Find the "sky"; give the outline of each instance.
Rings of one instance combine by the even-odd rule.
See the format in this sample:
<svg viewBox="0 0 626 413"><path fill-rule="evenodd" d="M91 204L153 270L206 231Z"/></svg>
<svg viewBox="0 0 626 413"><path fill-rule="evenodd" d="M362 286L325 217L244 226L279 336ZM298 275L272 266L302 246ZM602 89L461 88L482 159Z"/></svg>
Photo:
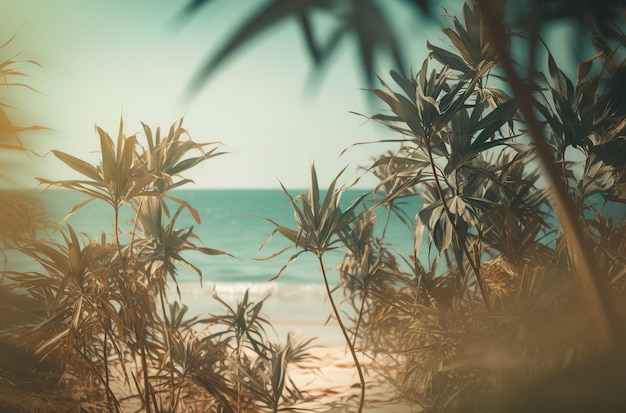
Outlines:
<svg viewBox="0 0 626 413"><path fill-rule="evenodd" d="M380 126L350 112L372 115L379 112L384 106L370 97L361 73L353 43L344 42L338 56L325 69L316 89L308 86L313 70L298 26L294 20L264 35L220 68L191 100L184 98L184 91L202 64L253 9L248 2L218 1L188 19L179 19L186 1L150 0L54 0L0 0L3 22L0 32L1 41L17 34L9 49L13 53L21 52L20 58L37 60L43 67L23 68L30 76L26 82L38 91L19 90L16 117L51 128L28 137L42 154L57 149L94 163L98 161L99 141L93 125L98 125L115 137L121 118L128 134L142 131L140 121L166 129L181 117L193 140L203 142L222 142L227 155L210 160L186 175L195 181L193 188L278 188L279 180L288 188L308 187L310 164L315 163L321 186L327 186L337 173L347 165L343 183L348 183L361 174L357 166L366 164L371 157L393 147L389 144L376 144L354 147L340 157L343 150L358 142L368 142L395 137ZM410 43L408 63L418 68L427 53L425 46L428 33L440 34L427 23L416 25L414 17L400 9L395 11L398 32L415 40ZM72 171L49 154L45 159L30 158L36 174L51 179L75 179ZM374 185L375 179L366 175L358 184L363 187ZM390 66L377 68L380 76L387 79Z"/></svg>

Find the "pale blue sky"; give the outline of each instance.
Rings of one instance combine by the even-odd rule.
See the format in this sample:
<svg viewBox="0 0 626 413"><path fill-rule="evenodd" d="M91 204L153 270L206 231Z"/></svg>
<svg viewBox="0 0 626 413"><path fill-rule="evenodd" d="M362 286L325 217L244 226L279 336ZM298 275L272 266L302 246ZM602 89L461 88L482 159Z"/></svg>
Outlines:
<svg viewBox="0 0 626 413"><path fill-rule="evenodd" d="M29 68L30 82L40 94L22 92L22 113L34 116L37 123L50 127L54 131L39 133L41 152L55 148L96 163L98 144L94 123L115 135L121 115L128 133L140 132L139 120L168 129L171 123L184 116L187 128L195 141L222 141L230 154L209 162L188 176L196 181L195 187L277 188L279 178L287 187L303 187L308 185L310 163L315 162L322 186L327 185L337 172L349 163L346 178L354 178L357 164L365 164L370 156L380 153L391 146L369 145L353 149L339 159L341 151L354 143L392 137L382 128L348 111L372 114L383 107L369 98L352 43L343 43L341 56L328 66L316 92L308 95L306 85L312 70L309 57L302 46L302 36L294 20L264 36L222 67L199 92L194 100L184 104L183 91L204 60L251 10L248 2L219 2L182 24L174 22L186 1L150 0L54 0L0 0L3 17L0 38L4 40L18 32L10 51L23 51L22 57L37 60L44 68ZM433 26L417 25L407 9L398 13L397 24L402 31L413 38L408 61L416 68L426 56L426 32L440 38ZM44 161L35 160L40 175L55 179L73 177L70 171L51 156ZM380 67L377 72L387 78L388 68ZM370 185L375 181L368 178L363 184Z"/></svg>

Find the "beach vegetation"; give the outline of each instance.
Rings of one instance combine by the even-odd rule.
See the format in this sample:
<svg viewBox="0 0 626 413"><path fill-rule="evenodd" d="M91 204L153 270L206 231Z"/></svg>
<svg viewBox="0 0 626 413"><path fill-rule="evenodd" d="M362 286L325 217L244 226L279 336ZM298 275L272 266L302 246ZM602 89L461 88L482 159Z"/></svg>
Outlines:
<svg viewBox="0 0 626 413"><path fill-rule="evenodd" d="M344 225L335 226L343 216L334 203L316 203L318 182L313 178L308 195L288 196L294 208L296 229L276 223L276 230L300 249L289 262L306 250L320 255L320 244L346 255L338 267L342 282L344 314L351 314L351 338L345 337L363 384L356 353L371 359L384 379L377 384L395 389L394 402L406 402L426 411L521 411L563 408L615 410L626 404L617 387L608 385L594 395L596 384L623 380L623 261L625 217L624 166L624 112L619 92L623 87L623 46L626 40L613 9L605 4L591 7L598 13L585 14L585 9L555 10L546 1L506 16L503 2L475 1L464 4L458 16L450 15L450 26L442 28L444 43L427 43L429 53L419 70L408 75L403 69L390 71L391 83L379 76L380 88L369 89L389 109L384 113L361 116L389 127L395 137L373 143L398 143L398 149L376 157L362 168L379 179L378 185L344 212L350 214ZM553 49L541 37L541 23L529 26L522 23L538 16L550 21L576 15L581 22L578 38L585 53L572 70L559 66ZM206 76L227 55L251 35L297 11L269 12L283 3L277 0L243 27L202 72ZM385 240L389 213L398 216L414 239L407 255ZM306 16L313 4L301 4L302 25L307 34ZM362 65L371 74L372 47ZM529 51L527 56L514 61L514 48ZM407 216L407 206L420 208L415 216ZM361 37L366 29L356 26L353 30ZM335 318L341 313L333 303ZM334 193L334 180L328 194Z"/></svg>
<svg viewBox="0 0 626 413"><path fill-rule="evenodd" d="M217 412L298 411L304 403L316 407L319 403L295 385L288 372L294 366L308 366L313 340L300 340L290 333L283 343L271 333L271 325L262 314L263 300L253 303L246 294L235 308L214 295L224 306L225 313L189 317L178 288L177 278L181 265L195 272L202 283L202 270L184 256L189 251L212 256L232 254L199 244L193 226L182 227L177 220L181 214L189 213L197 225L201 216L193 206L169 192L191 182L183 173L203 162L223 154L218 143L198 143L192 140L179 120L165 133L142 123L143 136L126 134L121 120L116 138L97 126L100 160L93 165L74 155L56 150L51 153L80 178L64 180L37 179L46 190L77 191L86 197L66 213L77 214L90 202L102 202L112 210L112 233L102 232L93 238L68 223L51 224L43 203L34 195L3 190L0 199L0 239L4 258L0 287L0 410L8 412L138 412ZM11 122L2 101L0 116L2 123L2 149L23 153L29 151L18 138L21 132L39 127L17 127ZM14 86L12 79L23 74L18 70L19 62L11 57L0 65L6 86Z"/></svg>
<svg viewBox="0 0 626 413"><path fill-rule="evenodd" d="M334 299L324 263L324 255L328 252L334 250L341 241L341 234L346 231L356 219L355 210L362 199L357 199L349 207L342 211L339 207L339 201L346 187L335 188L341 173L330 183L323 200L320 200L320 192L318 180L314 165L312 164L310 186L308 194L300 194L294 198L285 187L281 185L283 191L289 200L294 212L297 228L292 229L279 224L267 218L276 228L261 248L269 242L274 235L278 233L288 239L298 251L293 255L272 280L277 279L289 264L293 263L301 253L308 252L314 254L317 258L329 301L331 305L334 317L338 324L354 362L359 379L360 394L357 411L362 412L365 401L365 379L358 356ZM274 257L292 248L288 247L269 257Z"/></svg>
<svg viewBox="0 0 626 413"><path fill-rule="evenodd" d="M507 411L550 410L564 405L606 410L618 409L626 400L608 390L594 395L589 386L601 375L619 380L623 357L623 299L619 298L624 262L615 254L626 246L624 212L623 153L609 158L604 149L623 147L624 113L614 93L621 71L606 65L618 57L625 38L619 29L603 35L593 21L589 33L595 50L577 64L574 78L567 76L536 32L518 33L485 1L464 4L460 18L451 17L452 27L443 27L447 45L427 44L430 51L421 68L410 76L392 70L393 87L381 80L382 88L371 91L387 105L389 112L367 117L394 130L400 143L397 152L380 156L364 167L375 172L380 179L365 213L381 208L402 214L402 203L418 203L422 206L409 227L414 235L413 254L393 253L395 259L389 261L391 247L371 232L359 256L350 250L341 266L361 346L384 369L399 398L429 411ZM531 67L524 77L512 57L510 45L513 41L539 43L536 53L547 63L544 72ZM596 371L575 384L575 370ZM363 238L362 228L355 228L357 238ZM615 367L605 365L607 358L614 361Z"/></svg>
<svg viewBox="0 0 626 413"><path fill-rule="evenodd" d="M621 411L626 404L621 384L626 380L626 357L624 350L626 219L624 73L624 35L615 2L574 2L572 7L547 0L504 12L512 2L479 0L464 3L442 31L444 41L427 42L428 54L421 66L408 74L403 66L375 79L374 52L381 45L389 47L398 66L404 63L390 25L374 1L271 1L247 22L197 76L195 88L241 45L286 17L297 16L315 63L322 64L345 33L355 32L370 93L386 106L383 113L359 115L388 127L393 137L363 144L395 144L393 150L376 156L362 166L363 173L375 176L379 182L342 210L339 201L351 185L340 185L341 173L322 190L313 165L308 193L295 195L282 186L294 213L294 223L270 222L275 228L261 248L278 234L292 243L267 259L296 248L275 279L304 252L316 257L331 307L358 373L359 401L346 395L347 407L360 412L375 401L369 396L376 387L386 389L384 403L402 403L418 411ZM189 214L200 225L200 212L170 191L192 183L183 176L189 169L223 154L219 142L199 143L191 139L180 120L165 133L142 123L141 134L128 135L121 120L115 137L96 126L101 160L93 165L72 154L53 150L52 155L81 178L64 180L37 179L49 190L77 191L87 197L67 212L76 215L90 202L102 202L112 210L113 230L92 238L67 223L50 225L43 205L33 196L3 189L0 198L0 244L4 266L0 272L0 410L13 412L98 411L194 412L325 411L340 407L336 401L321 400L299 388L289 374L292 366L316 370L311 341L288 334L284 341L275 338L263 312L264 298L254 303L247 292L235 306L214 294L224 313L189 317L177 286L180 265L192 269L202 283L203 271L184 255L188 252L224 257L236 253L202 245L192 227L179 226L179 216ZM572 68L542 36L542 24L576 17L583 54ZM35 155L21 142L21 133L45 128L13 124L7 99L0 100L0 150ZM312 11L336 15L340 23L331 43L322 47L313 35ZM37 64L12 57L0 61L0 78L7 87L24 87L22 67ZM387 224L393 216L404 224L411 240L408 250L387 241ZM419 10L433 12L427 1L414 1ZM340 285L331 285L328 272L338 271ZM190 1L191 13L207 1ZM329 253L340 254L336 264L328 261ZM33 268L14 266L26 260Z"/></svg>

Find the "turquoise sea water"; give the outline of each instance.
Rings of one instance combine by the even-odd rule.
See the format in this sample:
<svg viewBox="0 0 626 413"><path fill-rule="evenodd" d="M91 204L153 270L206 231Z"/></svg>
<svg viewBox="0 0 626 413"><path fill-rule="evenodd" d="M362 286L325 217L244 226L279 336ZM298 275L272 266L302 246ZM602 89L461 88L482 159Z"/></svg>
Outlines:
<svg viewBox="0 0 626 413"><path fill-rule="evenodd" d="M261 289L277 289L268 283L296 251L292 248L281 255L266 261L258 261L290 245L289 241L278 234L262 250L258 250L274 229L274 225L263 218L268 218L282 225L295 229L294 215L288 197L278 189L260 189L256 190L175 190L172 195L185 200L197 210L202 221L198 225L187 211L183 211L177 221L177 228L192 226L198 237L195 241L197 245L223 250L235 256L210 256L193 252L184 255L191 263L201 269L204 283L217 284L224 290L238 290L246 285ZM110 205L95 199L64 221L91 238L99 237L101 232L113 233L113 211ZM317 260L311 253L300 255L273 284L290 284L292 289L298 286L321 285L322 279ZM62 190L49 190L44 193L47 208L54 222L61 222L76 204L87 198L78 192ZM395 250L405 255L411 254L413 245L412 230L392 214L385 237L387 243ZM181 265L177 281L186 288L192 289L200 285L200 280L196 273ZM366 191L352 189L343 193L340 205L344 210ZM123 232L132 230L131 218L135 215L130 207L124 207L120 225ZM420 208L419 199L415 197L406 201L405 212L411 221ZM340 262L344 254L340 252L329 252L324 258L327 269L331 268ZM615 219L625 216L623 207L608 206L602 211ZM378 236L382 229L386 210L378 210ZM427 260L428 254L423 241L419 259ZM332 281L338 282L337 271L328 271ZM294 196L302 191L293 190L289 192ZM179 206L172 205L172 213Z"/></svg>
<svg viewBox="0 0 626 413"><path fill-rule="evenodd" d="M270 281L297 250L292 249L268 261L259 261L254 259L267 257L290 244L279 234L260 252L259 248L273 231L274 226L261 217L266 217L288 227L295 228L294 214L288 199L279 189L267 190L179 190L171 194L185 200L198 210L202 222L198 226L188 212L183 211L176 223L179 228L193 225L198 238L195 244L226 251L235 256L209 256L197 253L189 253L184 257L203 271L202 286L197 274L180 265L177 281L181 296L177 296L175 286L170 282L170 299L180 300L189 307L189 314L223 313L222 305L212 297L214 293L233 306L249 291L250 299L255 302L268 297L263 307L264 314L271 320L276 332L283 337L289 330L306 337L318 337L321 344L334 345L344 343L337 325L324 326L331 312L317 259L310 253L302 254L276 281ZM86 238L98 238L102 232L113 234L113 209L107 204L96 199L65 219L73 206L87 198L78 193L62 190L49 190L44 193L45 203L54 223L69 224L78 232L84 233ZM386 238L393 246L408 254L412 249L411 231L396 218L391 218ZM339 284L338 272L331 269L343 259L343 252L328 253L324 259L332 285ZM131 231L133 211L127 206L121 213L121 231ZM343 194L341 204L344 209L366 191L350 190ZM406 209L413 216L418 208L414 206ZM385 219L384 211L380 211L379 222ZM290 191L294 196L301 191ZM22 263L23 269L29 263Z"/></svg>
<svg viewBox="0 0 626 413"><path fill-rule="evenodd" d="M269 284L289 284L292 290L299 285L307 289L314 285L321 285L322 280L317 260L312 254L302 254L281 276L278 281L268 282L297 250L292 249L279 256L267 261L260 261L256 259L267 257L290 244L278 233L262 251L258 250L275 228L265 217L288 227L295 228L294 215L287 196L278 189L263 190L180 190L172 193L175 197L182 198L198 210L202 222L199 226L185 210L177 220L178 227L194 226L194 231L198 236L196 244L226 251L236 257L220 256L209 256L198 253L188 253L184 257L203 271L203 283L217 284L225 291L249 288L276 290L277 286ZM65 220L78 231L83 232L94 239L103 231L107 233L113 233L113 209L98 199L88 204ZM56 223L60 222L71 210L73 206L86 198L78 193L62 190L50 190L44 193L48 209ZM410 252L412 245L411 231L396 218L391 218L386 239L401 251ZM199 287L199 277L193 272L181 266L178 280L182 287L188 289ZM342 195L341 204L344 209L365 192L358 190L348 190ZM121 222L122 229L131 230L130 219L134 214L128 206L123 212ZM328 253L325 259L328 268L340 263L343 253ZM337 283L338 277L335 271L330 271L330 278ZM384 220L384 211L380 212L379 220ZM408 207L407 211L417 211L416 207ZM294 196L301 191L290 191Z"/></svg>

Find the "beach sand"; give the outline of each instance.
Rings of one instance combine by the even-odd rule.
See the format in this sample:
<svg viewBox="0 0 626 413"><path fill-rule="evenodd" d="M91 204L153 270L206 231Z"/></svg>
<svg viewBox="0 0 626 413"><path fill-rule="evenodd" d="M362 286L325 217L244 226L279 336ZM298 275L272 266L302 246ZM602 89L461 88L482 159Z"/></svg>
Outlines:
<svg viewBox="0 0 626 413"><path fill-rule="evenodd" d="M315 396L320 400L326 399L329 404L341 401L340 405L329 411L333 413L356 411L360 394L358 377L352 357L345 346L333 346L329 347L320 347L314 350L315 356L319 358L318 371L311 369L290 370L289 374L299 388ZM365 407L363 411L367 413L405 413L420 412L419 407L397 402L391 403L388 400L393 393L392 389L369 385L366 389ZM366 372L366 381L372 380L371 374L373 371L367 362L361 362Z"/></svg>
<svg viewBox="0 0 626 413"><path fill-rule="evenodd" d="M284 341L290 331L301 339L316 338L311 352L316 358L313 368L289 369L288 373L298 388L314 396L316 400L328 405L343 403L329 411L333 413L356 411L360 393L358 376L353 360L337 322L329 316L331 310L324 291L318 288L312 288L303 293L301 288L294 295L284 289L268 298L263 308L263 312L270 321L280 341ZM366 406L363 412L372 413L411 413L420 411L419 406L386 402L394 395L392 389L372 384L376 378L376 370L362 354L358 356L366 374ZM183 302L189 306L189 315L211 312L221 313L222 307L211 298L213 290L211 286L182 293ZM241 294L234 293L230 296L222 291L219 296L231 305L236 305L237 300L241 300ZM255 302L266 296L266 291L250 291L250 299ZM240 286L233 291L241 291Z"/></svg>

